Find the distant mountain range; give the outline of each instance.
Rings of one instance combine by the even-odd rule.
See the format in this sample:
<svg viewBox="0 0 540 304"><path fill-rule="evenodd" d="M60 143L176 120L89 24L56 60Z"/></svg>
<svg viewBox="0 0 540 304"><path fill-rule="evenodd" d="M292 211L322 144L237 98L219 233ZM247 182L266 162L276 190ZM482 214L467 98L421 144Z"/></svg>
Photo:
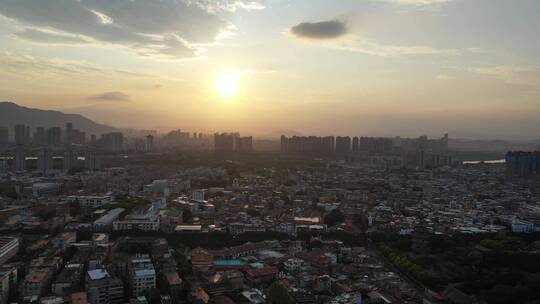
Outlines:
<svg viewBox="0 0 540 304"><path fill-rule="evenodd" d="M20 106L12 102L0 102L0 126L9 127L11 136L13 136L13 129L16 124L22 124L30 126L32 130L38 127L43 127L47 128L52 127L58 127L65 128L65 124L69 122L73 123L74 128L85 132L89 135L94 134L98 135L104 133L118 131L118 129L113 127L97 123L79 114L68 114L58 111L36 109Z"/></svg>

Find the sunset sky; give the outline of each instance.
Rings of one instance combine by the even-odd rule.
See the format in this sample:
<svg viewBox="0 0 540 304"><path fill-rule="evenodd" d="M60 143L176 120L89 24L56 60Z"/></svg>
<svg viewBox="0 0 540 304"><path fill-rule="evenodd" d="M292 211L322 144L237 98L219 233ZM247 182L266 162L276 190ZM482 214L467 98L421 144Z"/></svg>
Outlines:
<svg viewBox="0 0 540 304"><path fill-rule="evenodd" d="M267 0L263 1L189 0L0 0L0 99L28 106L82 114L99 122L117 126L165 130L173 128L214 131L238 131L247 135L263 136L280 130L294 130L304 134L351 135L441 135L448 132L455 137L478 138L540 138L540 0Z"/></svg>

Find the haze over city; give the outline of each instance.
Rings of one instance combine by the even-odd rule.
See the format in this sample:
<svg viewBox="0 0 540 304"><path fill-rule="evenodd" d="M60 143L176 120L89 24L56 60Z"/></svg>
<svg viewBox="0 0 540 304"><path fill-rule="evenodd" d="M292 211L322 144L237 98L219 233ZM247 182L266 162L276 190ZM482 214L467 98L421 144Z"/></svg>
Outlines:
<svg viewBox="0 0 540 304"><path fill-rule="evenodd" d="M540 0L0 0L0 304L540 304Z"/></svg>
<svg viewBox="0 0 540 304"><path fill-rule="evenodd" d="M168 131L175 128L215 131L237 131L263 137L286 129L306 134L394 136L440 135L449 132L457 138L534 139L540 131L538 117L540 89L540 37L534 29L540 28L540 7L537 0L363 0L359 1L283 0L239 1L215 0L165 1L45 0L0 0L0 100L11 101L24 106L82 114L98 122L115 126Z"/></svg>

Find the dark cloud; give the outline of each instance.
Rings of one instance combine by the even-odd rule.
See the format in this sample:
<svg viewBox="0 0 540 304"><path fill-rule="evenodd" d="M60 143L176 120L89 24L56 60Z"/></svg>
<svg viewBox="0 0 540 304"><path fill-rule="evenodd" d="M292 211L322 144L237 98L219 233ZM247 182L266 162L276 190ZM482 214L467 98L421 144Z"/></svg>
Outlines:
<svg viewBox="0 0 540 304"><path fill-rule="evenodd" d="M120 101L124 102L126 101L130 101L130 96L122 92L117 91L113 91L111 92L106 92L89 97L88 99L102 101Z"/></svg>
<svg viewBox="0 0 540 304"><path fill-rule="evenodd" d="M42 43L71 43L90 42L117 45L129 48L142 55L170 58L183 58L196 56L201 50L201 45L213 43L223 33L231 30L232 24L220 17L202 2L195 0L187 1L167 0L40 0L0 0L0 14L28 27L15 35L21 38Z"/></svg>
<svg viewBox="0 0 540 304"><path fill-rule="evenodd" d="M290 32L297 37L313 39L330 39L337 38L347 33L347 26L344 22L337 20L332 20L328 21L314 22L312 23L308 22L304 22L294 26L290 30Z"/></svg>

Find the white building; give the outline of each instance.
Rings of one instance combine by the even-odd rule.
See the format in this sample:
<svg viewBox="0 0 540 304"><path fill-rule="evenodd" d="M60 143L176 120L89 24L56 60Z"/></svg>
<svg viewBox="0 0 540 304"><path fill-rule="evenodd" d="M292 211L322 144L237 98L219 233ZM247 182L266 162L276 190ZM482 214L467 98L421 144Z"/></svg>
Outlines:
<svg viewBox="0 0 540 304"><path fill-rule="evenodd" d="M93 228L96 230L105 230L110 229L110 228L114 221L116 221L119 217L121 213L125 211L125 209L121 208L116 208L109 211L104 215L97 219L93 224Z"/></svg>
<svg viewBox="0 0 540 304"><path fill-rule="evenodd" d="M125 220L117 221L113 222L113 230L118 231L132 230L151 231L158 231L160 226L158 220L136 219L129 220Z"/></svg>
<svg viewBox="0 0 540 304"><path fill-rule="evenodd" d="M34 183L32 186L32 194L34 197L38 197L51 194L57 194L60 190L60 184L56 183Z"/></svg>
<svg viewBox="0 0 540 304"><path fill-rule="evenodd" d="M204 201L205 199L206 194L206 190L204 189L200 190L196 190L192 192L192 199L196 201Z"/></svg>
<svg viewBox="0 0 540 304"><path fill-rule="evenodd" d="M102 196L69 196L65 199L67 202L74 203L78 203L81 207L86 208L97 208L112 203L114 199L114 197L110 195L104 195Z"/></svg>

